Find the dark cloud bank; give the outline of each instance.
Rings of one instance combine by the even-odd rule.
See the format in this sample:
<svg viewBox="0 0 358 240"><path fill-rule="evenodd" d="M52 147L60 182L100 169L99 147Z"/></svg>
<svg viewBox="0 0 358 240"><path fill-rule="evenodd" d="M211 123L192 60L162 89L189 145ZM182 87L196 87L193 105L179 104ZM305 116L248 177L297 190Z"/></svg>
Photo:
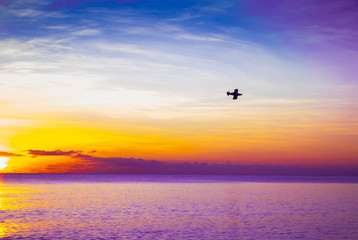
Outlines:
<svg viewBox="0 0 358 240"><path fill-rule="evenodd" d="M28 153L33 156L31 157L44 156L70 156L74 154L81 153L78 151L69 151L65 152L60 150L51 151L39 150L28 150Z"/></svg>
<svg viewBox="0 0 358 240"><path fill-rule="evenodd" d="M35 150L27 150L32 157L45 156L51 157L60 156L67 156L71 158L81 160L82 163L73 165L63 164L50 165L46 168L52 172L83 173L99 173L122 174L207 174L211 175L215 174L238 175L348 175L358 175L358 167L318 166L303 166L281 165L260 165L256 164L250 165L244 165L227 163L223 164L195 163L183 162L175 163L152 160L147 160L132 158L111 157L106 158L83 154L83 151L65 151L57 150L53 151Z"/></svg>

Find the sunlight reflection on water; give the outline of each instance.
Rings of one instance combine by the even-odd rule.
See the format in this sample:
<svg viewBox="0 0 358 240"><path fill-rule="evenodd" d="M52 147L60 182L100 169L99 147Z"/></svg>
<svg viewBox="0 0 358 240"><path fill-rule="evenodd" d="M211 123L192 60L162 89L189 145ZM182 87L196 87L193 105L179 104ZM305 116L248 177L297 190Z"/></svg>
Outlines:
<svg viewBox="0 0 358 240"><path fill-rule="evenodd" d="M131 181L114 180L113 176L91 175L91 181L82 181L72 175L58 175L63 181L55 180L4 179L0 187L0 237L4 239L22 238L31 239L154 239L323 239L358 239L358 183L308 183L218 181L196 180L190 181L190 175L178 181L173 177L166 180L136 181L134 177ZM43 174L39 179L47 177Z"/></svg>

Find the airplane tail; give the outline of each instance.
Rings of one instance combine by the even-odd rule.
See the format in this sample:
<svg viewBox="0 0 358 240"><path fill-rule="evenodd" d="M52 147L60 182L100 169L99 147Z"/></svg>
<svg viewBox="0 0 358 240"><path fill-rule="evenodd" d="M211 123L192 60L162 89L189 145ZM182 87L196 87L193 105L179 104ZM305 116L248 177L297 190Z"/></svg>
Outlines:
<svg viewBox="0 0 358 240"><path fill-rule="evenodd" d="M230 92L227 92L227 96L231 95L230 94Z"/></svg>

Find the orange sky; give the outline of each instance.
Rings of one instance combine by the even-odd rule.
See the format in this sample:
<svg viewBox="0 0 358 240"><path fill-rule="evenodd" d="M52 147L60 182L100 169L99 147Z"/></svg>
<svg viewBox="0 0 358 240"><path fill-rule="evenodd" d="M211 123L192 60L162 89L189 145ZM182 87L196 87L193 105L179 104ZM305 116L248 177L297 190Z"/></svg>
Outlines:
<svg viewBox="0 0 358 240"><path fill-rule="evenodd" d="M75 114L50 115L40 114L34 117L17 118L6 116L2 116L4 120L1 130L1 151L9 153L18 154L23 156L11 156L7 166L2 172L42 172L50 165L59 164L71 165L82 161L68 156L32 156L27 150L62 151L79 151L84 154L106 158L114 157L129 158L141 158L147 160L156 160L168 162L197 162L220 163L230 162L234 164L293 165L297 164L304 165L356 165L358 152L356 146L358 129L350 117L357 117L348 112L340 111L340 115L334 114L334 110L316 111L289 109L278 110L246 107L246 100L235 103L237 110L226 113L217 109L212 109L206 113L190 113L192 116L162 119L158 119L141 116L137 117L133 116L125 119L105 117L101 115L84 116L80 117ZM348 114L346 118L342 118L344 114Z"/></svg>

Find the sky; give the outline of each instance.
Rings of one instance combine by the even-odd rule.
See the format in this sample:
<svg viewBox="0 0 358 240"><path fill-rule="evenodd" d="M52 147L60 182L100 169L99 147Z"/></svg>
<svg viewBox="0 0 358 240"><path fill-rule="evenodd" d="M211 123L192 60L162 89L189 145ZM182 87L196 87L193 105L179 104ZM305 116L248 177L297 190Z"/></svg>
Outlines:
<svg viewBox="0 0 358 240"><path fill-rule="evenodd" d="M126 173L295 174L358 174L358 3L354 0L286 0L223 0L219 1L165 0L0 0L0 172L53 173ZM225 94L236 88L244 95L235 100Z"/></svg>

